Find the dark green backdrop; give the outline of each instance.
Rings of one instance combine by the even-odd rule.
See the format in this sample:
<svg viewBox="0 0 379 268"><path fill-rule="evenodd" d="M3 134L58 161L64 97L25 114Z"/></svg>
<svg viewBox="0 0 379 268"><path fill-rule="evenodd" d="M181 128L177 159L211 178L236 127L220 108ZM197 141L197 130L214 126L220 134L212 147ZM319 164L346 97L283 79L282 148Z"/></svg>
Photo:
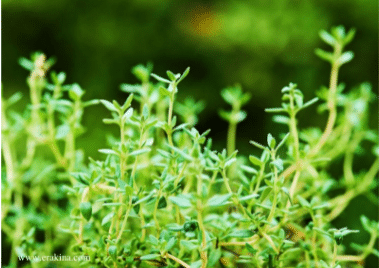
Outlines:
<svg viewBox="0 0 379 268"><path fill-rule="evenodd" d="M263 108L277 106L280 102L280 89L290 82L296 82L304 92L307 100L314 97L314 92L322 85L328 85L330 67L315 56L314 49L323 45L318 36L319 29L328 29L339 24L357 29L356 38L348 48L355 52L355 59L341 69L340 81L347 83L347 90L364 81L372 83L376 93L378 66L378 33L377 0L347 0L343 1L319 0L212 1L136 0L93 1L75 0L26 0L20 1L2 0L2 96L8 96L17 91L28 92L25 81L27 74L16 62L20 56L28 57L32 51L40 50L58 59L54 69L58 71L67 71L67 83L78 82L87 92L86 98L123 99L127 96L119 90L120 83L137 83L130 71L134 65L150 61L154 62L154 72L163 76L167 69L180 73L188 66L192 67L190 74L179 88L179 100L188 95L207 101L207 108L200 116L199 130L212 129L211 135L218 150L224 147L227 125L217 115L218 110L227 106L222 102L219 92L224 87L238 83L253 96L247 108L249 116L238 128L237 148L244 153L250 153L254 150L247 142L252 139L263 143L268 132L276 135L287 130L272 123L271 116L264 113ZM105 147L104 126L101 121L107 111L102 107L88 108L85 123L88 131L78 144L87 150L87 154L98 159L97 149ZM377 207L369 203L366 198L358 198L335 224L341 227L348 226L352 229L360 229L355 210L366 212L377 218ZM314 108L300 114L300 127L316 124L322 128L325 123L324 115L316 116ZM371 109L373 127L377 128L377 106ZM369 236L363 235L347 237L358 243L364 241Z"/></svg>

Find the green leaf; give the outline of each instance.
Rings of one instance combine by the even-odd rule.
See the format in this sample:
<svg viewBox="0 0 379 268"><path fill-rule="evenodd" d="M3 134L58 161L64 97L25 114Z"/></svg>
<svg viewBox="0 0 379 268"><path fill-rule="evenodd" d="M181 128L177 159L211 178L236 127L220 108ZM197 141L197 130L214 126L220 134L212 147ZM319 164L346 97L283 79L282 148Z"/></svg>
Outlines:
<svg viewBox="0 0 379 268"><path fill-rule="evenodd" d="M231 233L228 235L229 237L238 238L249 238L253 236L254 234L254 232L250 230L245 230L241 229L243 230L236 230Z"/></svg>
<svg viewBox="0 0 379 268"><path fill-rule="evenodd" d="M158 202L158 209L161 209L167 207L167 202L165 197L164 196L160 197L160 198Z"/></svg>
<svg viewBox="0 0 379 268"><path fill-rule="evenodd" d="M303 96L296 95L294 96L296 104L296 105L298 108L302 108L303 104Z"/></svg>
<svg viewBox="0 0 379 268"><path fill-rule="evenodd" d="M84 92L78 84L73 84L70 89L69 92L69 97L73 100L79 100L84 94Z"/></svg>
<svg viewBox="0 0 379 268"><path fill-rule="evenodd" d="M263 164L263 162L259 159L256 157L252 155L250 155L249 158L250 162L255 165L260 166L264 165Z"/></svg>
<svg viewBox="0 0 379 268"><path fill-rule="evenodd" d="M350 29L348 33L346 35L343 41L344 45L346 45L351 42L355 35L356 31L355 29Z"/></svg>
<svg viewBox="0 0 379 268"><path fill-rule="evenodd" d="M272 190L272 187L266 187L263 191L260 198L261 202L263 202L267 197Z"/></svg>
<svg viewBox="0 0 379 268"><path fill-rule="evenodd" d="M280 147L281 148L288 138L290 134L291 133L287 133L284 137L280 142L276 148L277 151Z"/></svg>
<svg viewBox="0 0 379 268"><path fill-rule="evenodd" d="M233 158L229 159L229 160L225 162L224 168L226 168L233 164L237 159L236 158Z"/></svg>
<svg viewBox="0 0 379 268"><path fill-rule="evenodd" d="M132 69L132 73L140 80L144 83L148 82L150 73L151 72L153 67L152 64L153 63L147 63L147 65L145 66L141 64L138 65L133 67Z"/></svg>
<svg viewBox="0 0 379 268"><path fill-rule="evenodd" d="M119 121L115 119L109 119L105 118L104 120L103 118L103 123L106 124L119 124Z"/></svg>
<svg viewBox="0 0 379 268"><path fill-rule="evenodd" d="M187 67L185 71L183 73L180 78L177 82L178 83L179 83L189 74L190 68L191 67Z"/></svg>
<svg viewBox="0 0 379 268"><path fill-rule="evenodd" d="M119 156L119 153L113 150L109 149L99 149L98 151L101 153L110 155L114 155Z"/></svg>
<svg viewBox="0 0 379 268"><path fill-rule="evenodd" d="M220 117L226 121L230 122L231 120L231 113L227 111L223 110L220 110L219 113Z"/></svg>
<svg viewBox="0 0 379 268"><path fill-rule="evenodd" d="M167 224L166 227L167 229L168 227L168 230L176 232L181 231L183 230L183 226L179 225L175 223L171 224Z"/></svg>
<svg viewBox="0 0 379 268"><path fill-rule="evenodd" d="M337 43L336 39L330 34L327 31L323 30L319 32L319 34L322 40L328 44L332 46L335 46Z"/></svg>
<svg viewBox="0 0 379 268"><path fill-rule="evenodd" d="M159 93L163 96L171 96L171 94L165 87L161 86L159 86Z"/></svg>
<svg viewBox="0 0 379 268"><path fill-rule="evenodd" d="M211 251L209 255L208 263L208 267L214 267L216 264L220 259L222 255L221 249L219 247L218 249L212 250Z"/></svg>
<svg viewBox="0 0 379 268"><path fill-rule="evenodd" d="M297 198L302 207L309 208L311 207L310 203L305 199L299 195L298 194Z"/></svg>
<svg viewBox="0 0 379 268"><path fill-rule="evenodd" d="M107 109L111 111L118 112L117 108L114 106L114 104L106 100L100 100L100 101Z"/></svg>
<svg viewBox="0 0 379 268"><path fill-rule="evenodd" d="M274 149L276 145L276 141L274 137L273 139L273 136L269 133L267 137L267 142L270 148L273 149Z"/></svg>
<svg viewBox="0 0 379 268"><path fill-rule="evenodd" d="M7 99L7 107L8 107L19 101L22 97L22 93L20 92L16 92L16 93L12 95L12 96Z"/></svg>
<svg viewBox="0 0 379 268"><path fill-rule="evenodd" d="M129 156L137 156L142 154L147 153L151 151L151 148L144 148L137 150L132 152L132 153L129 154Z"/></svg>
<svg viewBox="0 0 379 268"><path fill-rule="evenodd" d="M191 268L200 268L202 265L202 261L200 260L198 261L197 261L191 264L190 267Z"/></svg>
<svg viewBox="0 0 379 268"><path fill-rule="evenodd" d="M154 236L150 234L149 237L150 243L155 246L157 246L159 244L159 240Z"/></svg>
<svg viewBox="0 0 379 268"><path fill-rule="evenodd" d="M285 112L285 109L281 108L267 108L266 107L265 112L272 113L276 113Z"/></svg>
<svg viewBox="0 0 379 268"><path fill-rule="evenodd" d="M132 93L140 92L141 87L142 86L138 85L124 84L126 83L120 85L120 87L121 91L129 93L134 92Z"/></svg>
<svg viewBox="0 0 379 268"><path fill-rule="evenodd" d="M121 106L119 104L116 100L113 100L112 103L117 110L118 111L122 110L121 109Z"/></svg>
<svg viewBox="0 0 379 268"><path fill-rule="evenodd" d="M167 71L167 73L166 71L167 75L171 81L175 81L176 79L175 73L174 75L171 71Z"/></svg>
<svg viewBox="0 0 379 268"><path fill-rule="evenodd" d="M92 99L94 100L91 100L83 102L83 107L88 107L94 105L96 105L100 103L100 100L96 99Z"/></svg>
<svg viewBox="0 0 379 268"><path fill-rule="evenodd" d="M251 144L255 146L260 149L265 150L266 150L266 147L265 147L261 144L257 142L251 140L250 143Z"/></svg>
<svg viewBox="0 0 379 268"><path fill-rule="evenodd" d="M111 203L105 203L101 206L114 207L115 207L123 205L125 204L117 202L113 202Z"/></svg>
<svg viewBox="0 0 379 268"><path fill-rule="evenodd" d="M142 115L145 120L149 117L149 108L147 104L144 104L143 108Z"/></svg>
<svg viewBox="0 0 379 268"><path fill-rule="evenodd" d="M244 197L239 197L239 200L242 201L246 201L248 200L257 198L259 195L257 194L250 194L252 195L242 196Z"/></svg>
<svg viewBox="0 0 379 268"><path fill-rule="evenodd" d="M243 165L240 166L241 170L242 170L248 173L253 174L257 174L257 170L249 166Z"/></svg>
<svg viewBox="0 0 379 268"><path fill-rule="evenodd" d="M186 160L189 161L193 161L193 158L189 155L181 150L175 147L168 145L166 145L181 156Z"/></svg>
<svg viewBox="0 0 379 268"><path fill-rule="evenodd" d="M290 195L289 191L286 187L282 187L281 189L288 197L291 204L292 206L293 204L292 199Z"/></svg>
<svg viewBox="0 0 379 268"><path fill-rule="evenodd" d="M198 222L194 220L186 222L185 222L183 226L183 230L186 232L194 232L198 227Z"/></svg>
<svg viewBox="0 0 379 268"><path fill-rule="evenodd" d="M102 219L102 221L101 225L103 226L110 222L112 219L114 215L114 212L112 212L108 214Z"/></svg>
<svg viewBox="0 0 379 268"><path fill-rule="evenodd" d="M284 167L283 165L283 161L282 160L278 158L279 159L276 159L270 163L273 165L279 170L277 171L283 171Z"/></svg>
<svg viewBox="0 0 379 268"><path fill-rule="evenodd" d="M157 258L161 256L160 254L150 254L142 256L141 255L140 260L152 260Z"/></svg>
<svg viewBox="0 0 379 268"><path fill-rule="evenodd" d="M235 114L234 118L234 122L239 123L241 122L247 117L247 113L244 111L239 111L239 112Z"/></svg>
<svg viewBox="0 0 379 268"><path fill-rule="evenodd" d="M66 79L66 74L64 72L60 72L57 76L57 81L58 79L59 84L63 84Z"/></svg>
<svg viewBox="0 0 379 268"><path fill-rule="evenodd" d="M134 109L133 108L129 108L124 114L122 118L124 120L126 120L132 117Z"/></svg>
<svg viewBox="0 0 379 268"><path fill-rule="evenodd" d="M331 31L331 32L336 38L340 40L344 39L345 35L345 30L344 26L340 25L339 26L333 27Z"/></svg>
<svg viewBox="0 0 379 268"><path fill-rule="evenodd" d="M172 82L159 76L153 73L149 74L157 80L164 83L170 83Z"/></svg>
<svg viewBox="0 0 379 268"><path fill-rule="evenodd" d="M332 63L334 61L334 57L332 53L324 51L325 50L320 49L316 49L315 51L316 55L320 57L322 59Z"/></svg>
<svg viewBox="0 0 379 268"><path fill-rule="evenodd" d="M19 59L18 62L21 66L27 70L31 71L34 67L34 63L31 61L23 57Z"/></svg>
<svg viewBox="0 0 379 268"><path fill-rule="evenodd" d="M182 208L188 208L192 206L192 205L189 199L186 197L182 195L178 195L180 196L170 196L169 199L171 202L177 205Z"/></svg>
<svg viewBox="0 0 379 268"><path fill-rule="evenodd" d="M129 95L122 107L122 111L124 111L130 106L134 96L133 92L132 94Z"/></svg>
<svg viewBox="0 0 379 268"><path fill-rule="evenodd" d="M83 173L71 173L72 176L79 182L85 185L90 185L90 182L89 182L87 174Z"/></svg>
<svg viewBox="0 0 379 268"><path fill-rule="evenodd" d="M122 111L124 111L129 107L130 107L132 101L134 96L133 92L132 94L129 95L122 107L121 106Z"/></svg>
<svg viewBox="0 0 379 268"><path fill-rule="evenodd" d="M198 248L198 245L193 243L193 242L186 240L181 240L180 243L186 250L191 251Z"/></svg>
<svg viewBox="0 0 379 268"><path fill-rule="evenodd" d="M249 243L245 243L246 248L251 254L255 255L258 251L252 247Z"/></svg>
<svg viewBox="0 0 379 268"><path fill-rule="evenodd" d="M154 195L154 191L151 192L146 196L141 199L139 199L136 203L135 201L134 205L137 205L148 200Z"/></svg>
<svg viewBox="0 0 379 268"><path fill-rule="evenodd" d="M273 116L273 121L277 123L284 124L286 124L287 125L290 121L289 117L280 115L275 115L277 116Z"/></svg>
<svg viewBox="0 0 379 268"><path fill-rule="evenodd" d="M175 237L171 237L167 243L165 247L165 251L168 251L172 249L175 244L176 244L177 240Z"/></svg>
<svg viewBox="0 0 379 268"><path fill-rule="evenodd" d="M341 65L351 61L354 57L354 53L351 51L347 51L342 54L338 60L338 63Z"/></svg>
<svg viewBox="0 0 379 268"><path fill-rule="evenodd" d="M361 215L360 219L362 224L362 225L366 231L371 233L373 230L371 229L373 229L371 225L371 221L364 215Z"/></svg>
<svg viewBox="0 0 379 268"><path fill-rule="evenodd" d="M91 219L92 213L92 206L90 202L82 202L79 207L81 212L81 213L86 220L89 221L90 217Z"/></svg>
<svg viewBox="0 0 379 268"><path fill-rule="evenodd" d="M313 207L313 210L316 210L326 208L330 206L328 205L330 204L326 203L318 206Z"/></svg>
<svg viewBox="0 0 379 268"><path fill-rule="evenodd" d="M64 125L59 125L56 129L56 133L55 138L58 140L64 139L69 133L70 131L70 126L66 124L62 124Z"/></svg>
<svg viewBox="0 0 379 268"><path fill-rule="evenodd" d="M117 259L117 246L113 245L109 246L108 252L111 257L114 261Z"/></svg>
<svg viewBox="0 0 379 268"><path fill-rule="evenodd" d="M209 199L207 203L207 206L212 207L216 207L220 206L225 205L226 201L228 201L232 194L228 193L230 194L220 195L216 195Z"/></svg>
<svg viewBox="0 0 379 268"><path fill-rule="evenodd" d="M315 98L314 98L307 102L303 104L304 105L300 108L302 109L306 108L315 103L319 100L316 96Z"/></svg>

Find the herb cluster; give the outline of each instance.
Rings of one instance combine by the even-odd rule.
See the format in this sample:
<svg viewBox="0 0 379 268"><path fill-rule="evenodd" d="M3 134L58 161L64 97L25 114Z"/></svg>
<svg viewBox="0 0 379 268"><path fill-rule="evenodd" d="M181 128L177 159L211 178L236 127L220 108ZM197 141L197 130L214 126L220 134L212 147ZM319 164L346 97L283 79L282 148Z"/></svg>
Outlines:
<svg viewBox="0 0 379 268"><path fill-rule="evenodd" d="M362 231L370 233L370 240L364 245L350 245L357 251L357 255L344 255L347 245L343 244L343 237L359 230L335 229L330 222L339 216L354 198L362 194L376 200L373 190L376 185L375 178L379 169L379 149L377 145L377 133L368 127L368 105L374 98L370 85L364 83L344 94L344 85L338 83L338 73L341 66L353 59L353 52L343 50L354 37L353 29L347 32L340 26L320 33L322 40L333 48L333 52L316 49L316 54L331 64L330 85L316 92L318 98L305 100L300 89L292 83L282 89L282 106L265 110L275 114L273 121L288 126L288 132L278 137L267 134L267 144L250 143L261 150L261 155L240 156L235 149L237 125L248 116L241 108L248 103L251 96L237 87L226 88L221 92L224 100L231 105L231 111L220 111L220 116L229 123L227 148L221 152L213 150L209 130L201 134L195 127L204 104L188 98L183 104L176 101L179 86L189 73L189 67L180 75L167 70L167 79L152 73L152 65L138 65L131 71L142 82L137 85L123 84L120 89L129 94L124 103L105 100L83 101L84 91L78 84L65 85L65 73L50 72L50 80L45 77L54 61L36 52L30 60L22 58L19 63L30 72L27 82L30 89L30 103L22 114L10 109L22 96L18 93L2 102L2 230L11 252L9 267L18 267L18 256L51 255L58 252L68 255L89 255L91 260L80 263L86 267L183 267L189 268L222 267L348 267L360 267L371 253L379 257L375 245L379 232L379 223L361 215ZM76 141L85 129L81 123L85 107L101 103L110 113L102 122L120 130L117 137L108 136L109 147L98 150L105 155L103 159L87 159L83 151L77 148ZM317 104L320 112L328 113L325 129L314 128L300 129L297 125L297 114L311 105ZM353 170L354 155L361 153L374 155L366 170ZM330 165L341 158L343 178L332 178ZM362 152L362 141L370 142L373 151ZM42 267L40 263L31 261L30 267Z"/></svg>

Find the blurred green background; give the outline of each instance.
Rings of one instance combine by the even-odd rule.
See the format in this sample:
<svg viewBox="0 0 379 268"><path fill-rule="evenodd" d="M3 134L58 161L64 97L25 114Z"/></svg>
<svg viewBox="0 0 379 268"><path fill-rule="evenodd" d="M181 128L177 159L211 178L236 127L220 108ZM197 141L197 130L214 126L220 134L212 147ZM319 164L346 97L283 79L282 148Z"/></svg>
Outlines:
<svg viewBox="0 0 379 268"><path fill-rule="evenodd" d="M198 127L201 131L212 128L211 136L217 149L225 148L227 124L219 118L217 113L220 108L229 108L223 103L219 93L222 88L238 83L253 96L246 108L249 117L238 127L237 149L246 154L254 152L248 141L252 139L264 143L268 132L277 135L288 130L271 122L271 114L264 114L264 108L280 105L281 88L291 82L297 83L305 95L305 101L313 98L317 89L322 85L328 85L330 68L328 64L318 59L313 52L316 47L327 48L318 37L319 30L342 24L347 28L357 28L356 38L347 48L354 51L355 57L352 62L342 67L340 79L348 85L346 91L364 81L371 82L376 93L378 86L378 0L347 0L343 1L311 0L221 1L127 0L100 1L48 0L24 0L20 1L2 0L2 94L6 97L17 91L27 92L26 80L27 72L16 63L20 56L28 57L33 52L37 50L58 58L53 70L67 72L67 83L78 83L87 91L86 98L116 99L122 101L127 95L119 90L120 83L138 83L129 70L138 63L154 62L154 73L164 76L166 70L181 72L188 66L192 67L190 74L179 88L178 99L183 100L188 94L199 100L205 100L207 107L200 115ZM109 115L104 107L98 106L88 109L85 118L86 133L80 140L79 145L86 150L88 156L99 158L98 149L105 147L106 141L101 118ZM377 207L363 197L356 199L343 216L336 220L337 227L361 228L356 211L368 213L377 218ZM326 114L316 116L314 107L301 113L299 120L300 127L315 125L324 127ZM371 110L371 126L377 130L377 104ZM369 235L364 234L347 237L355 242L363 244Z"/></svg>

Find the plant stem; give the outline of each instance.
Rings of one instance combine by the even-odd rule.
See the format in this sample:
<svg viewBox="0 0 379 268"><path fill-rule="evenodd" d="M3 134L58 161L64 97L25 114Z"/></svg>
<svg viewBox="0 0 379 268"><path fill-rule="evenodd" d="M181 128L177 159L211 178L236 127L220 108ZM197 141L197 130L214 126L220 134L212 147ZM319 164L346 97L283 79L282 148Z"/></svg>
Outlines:
<svg viewBox="0 0 379 268"><path fill-rule="evenodd" d="M337 244L334 240L333 251L333 256L332 260L331 267L334 267L337 260Z"/></svg>
<svg viewBox="0 0 379 268"><path fill-rule="evenodd" d="M19 216L16 222L16 229L14 233L12 244L11 262L9 263L13 263L16 267L18 262L18 258L16 248L20 245L22 237L23 236L25 227L26 221L25 217L23 217L19 215ZM23 202L23 196L21 190L15 192L15 199L16 207L18 208L19 212L20 214L24 206Z"/></svg>
<svg viewBox="0 0 379 268"><path fill-rule="evenodd" d="M121 122L120 123L120 157L120 166L121 180L124 181L125 181L125 153L123 150L123 146L125 143L125 123L122 117L124 116L120 113Z"/></svg>
<svg viewBox="0 0 379 268"><path fill-rule="evenodd" d="M354 153L359 144L360 143L364 133L360 132L355 132L351 141L350 141L345 153L344 161L343 166L344 177L348 185L353 185L354 181L353 165Z"/></svg>
<svg viewBox="0 0 379 268"><path fill-rule="evenodd" d="M218 172L219 171L214 171L211 179L208 185L208 193L210 193L212 186L214 183L216 179Z"/></svg>
<svg viewBox="0 0 379 268"><path fill-rule="evenodd" d="M336 97L338 81L338 73L340 65L336 59L332 64L329 89L328 101L327 105L329 110L329 115L325 129L319 141L316 145L310 152L309 154L311 157L317 155L317 154L327 141L329 137L333 130L337 115L336 104ZM334 57L337 59L341 56L342 49L341 45L337 44L334 50Z"/></svg>
<svg viewBox="0 0 379 268"><path fill-rule="evenodd" d="M238 198L236 197L231 188L229 184L229 178L227 177L225 169L223 169L222 173L224 181L225 184L228 191L232 196L233 202L238 206L239 206L244 215L246 216L246 211L245 209Z"/></svg>
<svg viewBox="0 0 379 268"><path fill-rule="evenodd" d="M141 237L141 241L142 243L145 239L146 233L146 229L142 227L145 225L145 218L143 210L143 205L141 202L140 207L140 211L139 211L141 222L141 232L142 232Z"/></svg>
<svg viewBox="0 0 379 268"><path fill-rule="evenodd" d="M169 130L167 132L168 141L170 145L170 146L174 146L172 138L172 131L171 126L172 120L173 108L175 95L174 94L176 93L172 93L172 96L170 98L169 108L168 115L168 122Z"/></svg>
<svg viewBox="0 0 379 268"><path fill-rule="evenodd" d="M319 267L319 265L317 251L316 230L313 229L312 238L312 253L314 258L315 266L317 268ZM312 210L311 214L312 220L314 224L315 227L318 227L318 225L313 212Z"/></svg>
<svg viewBox="0 0 379 268"><path fill-rule="evenodd" d="M273 219L275 210L276 210L277 202L277 189L278 173L277 169L274 165L274 188L273 186L274 198L272 204L272 206L269 215L267 219L267 222L271 223L272 219ZM271 154L272 161L275 161L275 151L272 151ZM268 225L265 226L268 227Z"/></svg>
<svg viewBox="0 0 379 268"><path fill-rule="evenodd" d="M79 243L82 244L83 242L83 236L84 220L85 220L83 216L84 215L81 215L81 219L79 225ZM81 202L86 202L88 200L89 188L90 187L86 187L83 192Z"/></svg>
<svg viewBox="0 0 379 268"><path fill-rule="evenodd" d="M124 219L120 230L118 235L116 239L116 243L120 240L125 229L128 217L129 217L130 211L132 207L132 198L133 197L129 196L129 203L125 213Z"/></svg>
<svg viewBox="0 0 379 268"><path fill-rule="evenodd" d="M63 157L57 144L57 141L55 137L55 132L56 126L55 128L54 111L50 104L47 108L48 109L47 113L48 113L47 119L48 131L49 133L48 144L56 160L58 165L64 168L67 168L67 160Z"/></svg>
<svg viewBox="0 0 379 268"><path fill-rule="evenodd" d="M5 114L5 105L6 104L2 103L1 122L2 135L1 136L2 146L2 151L6 168L6 173L7 183L12 186L13 186L16 177L16 173L14 165L16 163L15 159L16 159L15 151L11 149L11 143L9 139L9 134L3 132L8 129L8 125Z"/></svg>
<svg viewBox="0 0 379 268"><path fill-rule="evenodd" d="M262 236L267 240L273 249L276 253L279 253L279 251L276 247L273 241L270 236L269 236L264 232L262 232Z"/></svg>
<svg viewBox="0 0 379 268"><path fill-rule="evenodd" d="M176 262L186 268L190 268L190 265L189 265L183 261L168 253L166 253L165 257L170 259Z"/></svg>
<svg viewBox="0 0 379 268"><path fill-rule="evenodd" d="M359 194L364 192L370 187L376 176L379 170L379 156L374 162L368 171L365 175L363 179L361 184L359 184L356 190Z"/></svg>
<svg viewBox="0 0 379 268"><path fill-rule="evenodd" d="M373 248L374 248L376 240L378 236L377 232L372 232L371 235L370 240L367 245L366 248L362 254L357 256L351 255L341 255L336 257L336 260L341 261L351 261L358 262L364 260L370 253Z"/></svg>
<svg viewBox="0 0 379 268"><path fill-rule="evenodd" d="M291 199L292 199L295 193L297 184L301 173L300 171L297 171L295 174L293 181L290 188L290 193L289 191L290 195Z"/></svg>
<svg viewBox="0 0 379 268"><path fill-rule="evenodd" d="M157 218L157 214L159 202L160 198L162 194L162 184L161 186L158 193L154 208L153 214L153 218L157 229L158 235L160 234L160 227L159 222Z"/></svg>
<svg viewBox="0 0 379 268"><path fill-rule="evenodd" d="M246 243L250 244L254 244L255 243L259 240L259 236L257 235L253 235L249 241L244 241L228 242L221 242L220 241L219 246L245 246Z"/></svg>
<svg viewBox="0 0 379 268"><path fill-rule="evenodd" d="M290 114L290 125L289 123L290 132L292 136L294 142L295 152L295 157L296 161L298 161L300 152L299 149L299 141L297 128L296 119L296 114L293 95L291 95L290 100L290 107L292 112Z"/></svg>
<svg viewBox="0 0 379 268"><path fill-rule="evenodd" d="M351 200L360 194L364 193L369 188L376 176L379 170L379 158L377 158L370 168L369 170L364 177L361 182L357 187L350 190L346 192L346 193L331 200L329 203L332 207L334 207L332 210L326 217L327 220L330 221L334 219L340 215L349 204Z"/></svg>
<svg viewBox="0 0 379 268"><path fill-rule="evenodd" d="M229 179L226 174L225 169L223 169L222 173L225 185L227 189L230 194L234 195L234 194L231 188L229 183Z"/></svg>
<svg viewBox="0 0 379 268"><path fill-rule="evenodd" d="M132 170L131 175L133 182L134 188L136 189L139 187L137 187L135 179L135 175L137 167L138 159L139 156L138 155L135 157L135 161L134 161ZM139 142L138 149L141 149L143 140L144 132L144 128L142 127L140 131L140 137Z"/></svg>
<svg viewBox="0 0 379 268"><path fill-rule="evenodd" d="M203 223L202 214L203 209L202 200L202 179L201 175L198 176L197 191L198 198L197 203L197 217L199 225L199 228L201 232L202 236L202 240L201 244L202 250L200 254L201 254L202 264L201 268L206 268L208 260L207 255L207 251L205 250L206 246L206 235L205 228Z"/></svg>
<svg viewBox="0 0 379 268"><path fill-rule="evenodd" d="M111 240L113 228L115 224L115 220L117 217L116 213L116 209L114 206L113 211L114 215L113 216L110 227L109 226L108 235L108 241L106 247L107 252L109 248L109 241Z"/></svg>
<svg viewBox="0 0 379 268"><path fill-rule="evenodd" d="M228 155L231 155L235 150L236 134L237 124L233 122L230 122L229 124L227 138L227 151ZM232 113L233 115L233 112Z"/></svg>

